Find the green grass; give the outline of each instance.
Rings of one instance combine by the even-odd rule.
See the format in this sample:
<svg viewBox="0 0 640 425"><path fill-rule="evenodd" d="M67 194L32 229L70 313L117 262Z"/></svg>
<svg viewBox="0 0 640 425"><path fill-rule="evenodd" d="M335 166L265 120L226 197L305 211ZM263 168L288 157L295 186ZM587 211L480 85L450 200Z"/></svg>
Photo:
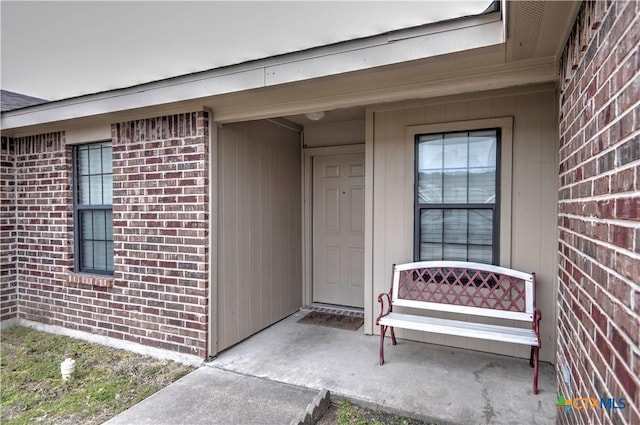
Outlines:
<svg viewBox="0 0 640 425"><path fill-rule="evenodd" d="M345 400L338 401L337 420L337 425L435 425L435 424L419 421L409 418L403 417L378 410L365 409L354 405Z"/></svg>
<svg viewBox="0 0 640 425"><path fill-rule="evenodd" d="M13 328L0 332L0 376L1 380L0 395L0 424L26 424L34 422L62 424L93 424L101 423L128 408L194 369L171 361L159 360L119 350L79 341L68 337L47 334L24 328ZM60 364L67 356L76 360L76 369L70 380L63 381L60 374Z"/></svg>

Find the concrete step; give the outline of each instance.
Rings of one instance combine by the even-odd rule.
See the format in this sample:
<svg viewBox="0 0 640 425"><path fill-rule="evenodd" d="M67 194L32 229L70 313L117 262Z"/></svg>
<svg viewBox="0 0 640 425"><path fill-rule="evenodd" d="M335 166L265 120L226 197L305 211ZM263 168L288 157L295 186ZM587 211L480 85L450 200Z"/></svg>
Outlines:
<svg viewBox="0 0 640 425"><path fill-rule="evenodd" d="M310 405L318 401L319 391L245 375L208 366L203 366L108 421L104 425L155 424L177 424L204 425L223 424L227 425L270 424L281 424L286 425L299 422Z"/></svg>

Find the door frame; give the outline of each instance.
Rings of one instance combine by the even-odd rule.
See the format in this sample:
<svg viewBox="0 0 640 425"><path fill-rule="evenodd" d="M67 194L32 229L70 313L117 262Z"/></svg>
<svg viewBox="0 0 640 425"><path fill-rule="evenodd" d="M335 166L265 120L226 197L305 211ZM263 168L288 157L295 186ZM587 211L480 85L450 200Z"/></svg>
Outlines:
<svg viewBox="0 0 640 425"><path fill-rule="evenodd" d="M302 175L303 179L302 190L302 221L303 225L302 234L302 266L303 278L302 298L303 305L311 305L313 302L313 277L312 279L313 265L313 204L313 158L317 156L342 155L361 153L365 153L365 144L355 144L353 145L341 145L335 146L303 148L302 157ZM366 160L365 163L365 200L366 198L366 177L368 172L366 168ZM365 290L365 306L367 305L366 300L366 287ZM365 247L365 257L366 255L366 245Z"/></svg>

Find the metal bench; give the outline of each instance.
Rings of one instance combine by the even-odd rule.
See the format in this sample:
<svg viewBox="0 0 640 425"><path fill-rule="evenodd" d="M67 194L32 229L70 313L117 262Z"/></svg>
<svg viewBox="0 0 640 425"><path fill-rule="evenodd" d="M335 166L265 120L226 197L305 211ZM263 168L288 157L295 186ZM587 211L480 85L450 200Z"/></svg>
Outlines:
<svg viewBox="0 0 640 425"><path fill-rule="evenodd" d="M394 327L413 330L526 345L531 347L530 364L534 369L533 392L538 394L538 366L541 343L539 329L541 313L535 304L535 273L529 274L506 268L478 263L447 261L424 261L397 265L393 266L392 284L389 293L383 293L378 296L381 312L375 323L380 326L380 365L384 364L384 342L386 331L390 329L392 344L396 345ZM470 316L514 320L531 323L531 328L496 325L394 312L393 307L406 307L423 311L434 311L460 314L465 319Z"/></svg>

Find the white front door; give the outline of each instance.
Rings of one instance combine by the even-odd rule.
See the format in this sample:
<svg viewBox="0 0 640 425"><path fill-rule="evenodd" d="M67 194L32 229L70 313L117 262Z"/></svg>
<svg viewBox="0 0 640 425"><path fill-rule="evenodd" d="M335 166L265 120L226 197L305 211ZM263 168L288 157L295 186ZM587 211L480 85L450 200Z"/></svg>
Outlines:
<svg viewBox="0 0 640 425"><path fill-rule="evenodd" d="M317 156L313 157L313 274L313 301L346 306L364 307L364 154L343 155Z"/></svg>

